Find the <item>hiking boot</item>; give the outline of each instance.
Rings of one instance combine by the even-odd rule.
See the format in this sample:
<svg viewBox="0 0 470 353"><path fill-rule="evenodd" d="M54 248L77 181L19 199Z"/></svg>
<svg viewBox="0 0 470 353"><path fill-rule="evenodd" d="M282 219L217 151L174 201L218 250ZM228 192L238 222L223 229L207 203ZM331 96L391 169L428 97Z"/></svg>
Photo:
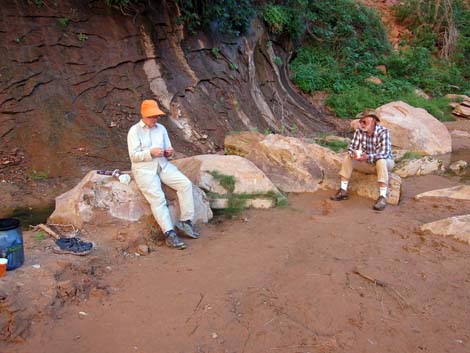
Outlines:
<svg viewBox="0 0 470 353"><path fill-rule="evenodd" d="M168 247L178 249L184 249L187 247L185 243L181 240L173 229L168 231L165 234L165 242Z"/></svg>
<svg viewBox="0 0 470 353"><path fill-rule="evenodd" d="M347 200L349 198L346 190L340 189L339 189L336 194L330 197L330 199L334 201L338 201Z"/></svg>
<svg viewBox="0 0 470 353"><path fill-rule="evenodd" d="M387 202L386 198L382 196L380 196L377 200L374 206L373 205L373 209L378 211L382 211L386 208Z"/></svg>
<svg viewBox="0 0 470 353"><path fill-rule="evenodd" d="M181 234L193 239L198 239L200 236L200 234L196 232L195 231L191 221L187 220L188 221L182 221L178 223L175 225L177 230Z"/></svg>

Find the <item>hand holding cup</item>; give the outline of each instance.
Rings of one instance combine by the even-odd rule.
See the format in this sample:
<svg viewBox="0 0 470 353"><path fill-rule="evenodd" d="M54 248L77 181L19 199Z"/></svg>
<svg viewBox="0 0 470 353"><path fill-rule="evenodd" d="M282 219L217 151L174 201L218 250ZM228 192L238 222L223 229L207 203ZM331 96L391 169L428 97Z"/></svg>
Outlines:
<svg viewBox="0 0 470 353"><path fill-rule="evenodd" d="M158 147L154 147L150 149L150 154L151 152L152 157L162 157L164 154L164 152L162 148Z"/></svg>
<svg viewBox="0 0 470 353"><path fill-rule="evenodd" d="M169 157L173 154L173 149L171 148L167 148L166 150L165 148L164 155L164 156L168 158Z"/></svg>
<svg viewBox="0 0 470 353"><path fill-rule="evenodd" d="M354 157L357 161L358 160L360 159L362 155L362 150L360 149L358 149L354 151Z"/></svg>

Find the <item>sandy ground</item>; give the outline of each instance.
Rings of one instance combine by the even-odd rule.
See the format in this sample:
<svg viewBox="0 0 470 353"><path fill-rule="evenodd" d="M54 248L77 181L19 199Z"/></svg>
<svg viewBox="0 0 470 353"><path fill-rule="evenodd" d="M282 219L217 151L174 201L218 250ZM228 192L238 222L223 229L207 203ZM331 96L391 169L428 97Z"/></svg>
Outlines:
<svg viewBox="0 0 470 353"><path fill-rule="evenodd" d="M202 239L188 241L190 247L183 252L156 246L149 255L138 257L119 248L102 246L86 257L52 254L52 239L37 240L37 233L25 231L26 261L24 265L0 280L0 320L24 320L15 328L24 329L25 341L14 343L0 342L0 353L167 353L180 352L275 353L338 352L351 353L382 352L470 353L470 333L468 329L470 313L470 246L451 239L421 234L417 230L421 224L451 216L470 214L470 201L414 200L416 193L470 182L468 173L464 177L431 175L403 180L403 199L399 206L390 206L382 213L371 210L373 201L353 195L349 200L337 203L328 199L332 192L289 195L289 207L269 210L247 210L232 220L215 219L209 224L201 227ZM453 133L453 161L460 159L470 161L470 120L446 124ZM117 229L95 228L93 236L112 239ZM4 294L7 286L14 288L6 301ZM41 264L41 269L33 269L32 264Z"/></svg>
<svg viewBox="0 0 470 353"><path fill-rule="evenodd" d="M43 317L33 324L30 337L26 342L0 347L1 352L33 353L86 352L134 353L177 352L288 352L442 352L465 353L470 352L470 335L468 328L470 313L470 246L450 239L420 234L415 231L420 224L453 215L469 214L470 202L416 201L412 197L419 192L455 185L458 180L434 176L406 179L403 202L398 206L390 206L382 213L371 210L372 200L352 196L349 200L338 203L328 200L329 193L289 195L290 206L284 209L264 210L247 210L240 217L222 222L214 222L202 227L203 238L189 241L188 250L177 251L162 247L144 257L125 257L109 254L106 280L110 294L62 306L51 318Z"/></svg>

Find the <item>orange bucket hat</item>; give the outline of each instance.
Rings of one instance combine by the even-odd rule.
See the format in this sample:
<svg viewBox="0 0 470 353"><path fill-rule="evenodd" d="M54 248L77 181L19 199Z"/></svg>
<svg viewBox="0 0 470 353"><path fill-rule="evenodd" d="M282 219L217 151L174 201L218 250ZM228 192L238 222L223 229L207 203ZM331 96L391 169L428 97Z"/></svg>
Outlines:
<svg viewBox="0 0 470 353"><path fill-rule="evenodd" d="M158 103L154 100L144 100L141 105L141 114L143 118L154 116L165 115L165 113L159 108Z"/></svg>

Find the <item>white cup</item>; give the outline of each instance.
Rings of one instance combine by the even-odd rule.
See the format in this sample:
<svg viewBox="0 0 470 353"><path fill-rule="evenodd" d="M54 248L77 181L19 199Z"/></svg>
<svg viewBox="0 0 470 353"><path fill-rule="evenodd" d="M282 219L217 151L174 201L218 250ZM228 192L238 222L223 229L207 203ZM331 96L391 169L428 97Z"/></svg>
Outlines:
<svg viewBox="0 0 470 353"><path fill-rule="evenodd" d="M126 185L128 185L130 183L131 179L130 175L126 174L121 174L118 178L120 182Z"/></svg>

